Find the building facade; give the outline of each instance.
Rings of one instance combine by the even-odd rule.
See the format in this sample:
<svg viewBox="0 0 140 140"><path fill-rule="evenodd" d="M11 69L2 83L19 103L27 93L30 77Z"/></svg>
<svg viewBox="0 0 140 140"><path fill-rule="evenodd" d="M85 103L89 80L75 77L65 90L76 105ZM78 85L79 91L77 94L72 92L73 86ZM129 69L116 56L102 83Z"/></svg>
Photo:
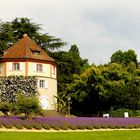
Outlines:
<svg viewBox="0 0 140 140"><path fill-rule="evenodd" d="M55 110L56 98L53 96L57 96L57 66L56 62L43 51L34 41L29 38L27 34L24 34L23 38L22 38L16 43L7 50L4 53L2 57L1 55L0 62L0 77L5 77L13 75L34 76L36 76L37 80L37 89L39 94L39 98L41 105L43 109L51 110Z"/></svg>

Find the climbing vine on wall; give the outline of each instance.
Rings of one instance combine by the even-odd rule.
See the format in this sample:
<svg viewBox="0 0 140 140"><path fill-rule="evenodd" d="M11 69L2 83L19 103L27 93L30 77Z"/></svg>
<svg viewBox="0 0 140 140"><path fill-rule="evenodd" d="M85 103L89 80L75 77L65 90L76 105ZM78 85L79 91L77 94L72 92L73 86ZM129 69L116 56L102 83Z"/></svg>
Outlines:
<svg viewBox="0 0 140 140"><path fill-rule="evenodd" d="M27 96L35 96L37 92L36 90L37 88L37 80L35 76L27 76L29 77L21 76L10 76L8 77L2 77L0 80L0 100L3 101L14 102L16 99L17 94L21 93L21 92L23 93Z"/></svg>

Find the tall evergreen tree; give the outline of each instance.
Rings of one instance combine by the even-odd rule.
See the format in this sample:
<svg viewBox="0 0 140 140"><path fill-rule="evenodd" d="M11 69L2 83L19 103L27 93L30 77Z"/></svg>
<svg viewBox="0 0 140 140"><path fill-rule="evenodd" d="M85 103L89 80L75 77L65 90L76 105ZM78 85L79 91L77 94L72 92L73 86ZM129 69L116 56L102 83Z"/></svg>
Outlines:
<svg viewBox="0 0 140 140"><path fill-rule="evenodd" d="M63 42L60 38L57 38L53 36L51 36L47 33L41 33L41 31L42 29L40 24L33 23L31 20L32 19L24 18L17 18L10 22L0 22L0 51L6 50L9 46L16 42L18 39L22 38L23 34L28 34L28 36L32 38L39 46L45 50L49 50L48 49L52 50L57 49L65 45L67 43Z"/></svg>

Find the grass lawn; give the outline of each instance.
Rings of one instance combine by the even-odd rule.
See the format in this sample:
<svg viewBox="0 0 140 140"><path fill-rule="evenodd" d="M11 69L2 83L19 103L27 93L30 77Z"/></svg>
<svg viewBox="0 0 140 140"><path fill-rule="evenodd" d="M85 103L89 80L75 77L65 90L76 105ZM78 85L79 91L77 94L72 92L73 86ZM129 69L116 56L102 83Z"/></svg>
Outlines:
<svg viewBox="0 0 140 140"><path fill-rule="evenodd" d="M103 131L85 132L45 132L36 132L38 133L32 132L0 132L0 140L140 140L140 131L138 130L126 130L120 131L116 130L118 131Z"/></svg>

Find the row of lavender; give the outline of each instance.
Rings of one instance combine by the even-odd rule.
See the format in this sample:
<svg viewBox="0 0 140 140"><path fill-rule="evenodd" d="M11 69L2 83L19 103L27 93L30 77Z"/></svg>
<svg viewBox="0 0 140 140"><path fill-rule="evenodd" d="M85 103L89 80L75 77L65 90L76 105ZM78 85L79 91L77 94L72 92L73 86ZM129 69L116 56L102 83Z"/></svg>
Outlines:
<svg viewBox="0 0 140 140"><path fill-rule="evenodd" d="M5 127L10 129L11 128L15 127L19 129L25 128L30 129L34 128L37 129L41 129L43 128L48 130L52 128L56 130L62 129L64 130L71 129L75 130L76 129L92 129L109 128L113 128L111 129L118 128L140 128L140 118L97 118L83 117L67 118L63 117L45 118L44 117L34 118L31 120L24 120L20 118L14 117L7 118L1 117L0 118L0 127Z"/></svg>

